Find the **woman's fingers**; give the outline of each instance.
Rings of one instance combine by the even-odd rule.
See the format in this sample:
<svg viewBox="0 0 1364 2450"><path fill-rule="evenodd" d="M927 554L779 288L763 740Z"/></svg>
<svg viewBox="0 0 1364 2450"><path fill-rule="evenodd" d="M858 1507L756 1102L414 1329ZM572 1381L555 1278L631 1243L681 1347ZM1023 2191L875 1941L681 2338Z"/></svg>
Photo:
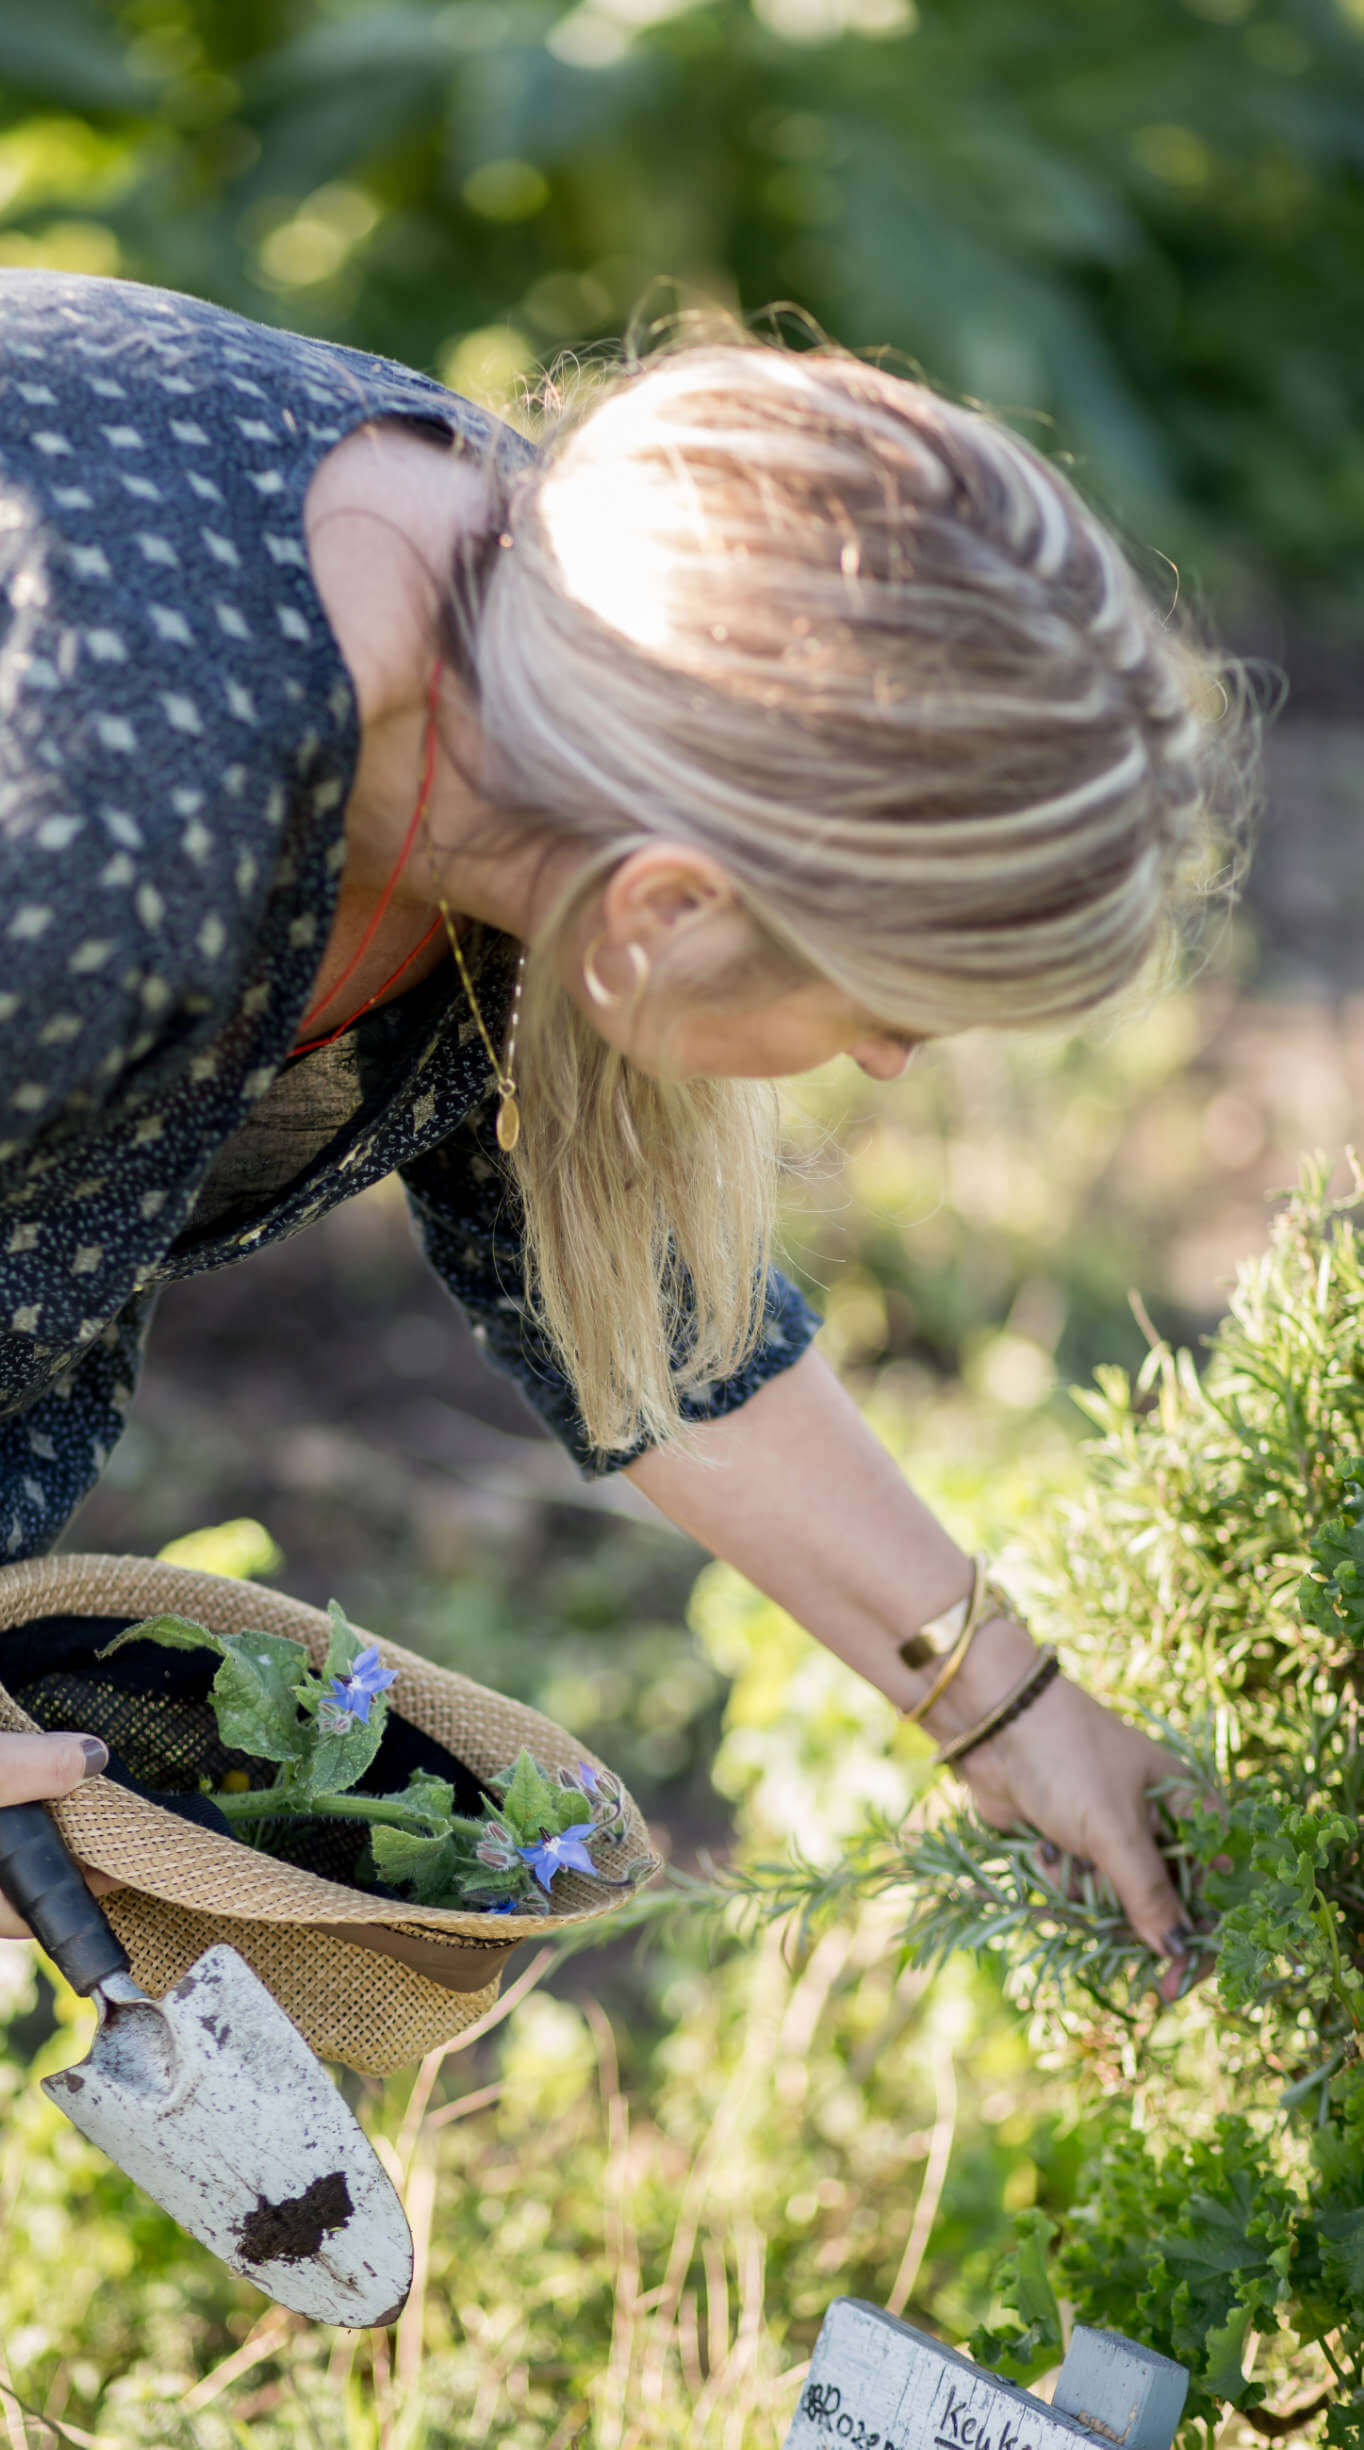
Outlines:
<svg viewBox="0 0 1364 2450"><path fill-rule="evenodd" d="M101 1771L108 1761L107 1748L95 1737L64 1733L19 1733L0 1735L0 1805L55 1798L70 1792L87 1776Z"/></svg>
<svg viewBox="0 0 1364 2450"><path fill-rule="evenodd" d="M71 1792L86 1776L98 1774L107 1763L108 1752L99 1739L75 1733L0 1733L0 1806L53 1799ZM27 1939L31 1934L0 1895L0 1939ZM82 1866L91 1891L102 1896L120 1885L115 1879Z"/></svg>
<svg viewBox="0 0 1364 2450"><path fill-rule="evenodd" d="M1041 1697L1032 1711L972 1755L969 1777L981 1815L997 1826L1028 1822L1038 1833L1037 1863L1048 1881L1066 1883L1081 1863L1105 1876L1135 1933L1170 1966L1160 1985L1162 1997L1173 1998L1188 1980L1193 1940L1187 1916L1152 1827L1153 1789L1166 1792L1170 1811L1177 1811L1183 1797L1173 1789L1180 1767L1161 1747L1075 1686L1061 1679Z"/></svg>
<svg viewBox="0 0 1364 2450"><path fill-rule="evenodd" d="M1139 1813L1125 1827L1114 1834L1099 1860L1132 1927L1154 1952L1171 1960L1171 1972L1161 1978L1161 1997L1175 1998L1184 1974L1193 1936L1182 1904L1151 1833Z"/></svg>

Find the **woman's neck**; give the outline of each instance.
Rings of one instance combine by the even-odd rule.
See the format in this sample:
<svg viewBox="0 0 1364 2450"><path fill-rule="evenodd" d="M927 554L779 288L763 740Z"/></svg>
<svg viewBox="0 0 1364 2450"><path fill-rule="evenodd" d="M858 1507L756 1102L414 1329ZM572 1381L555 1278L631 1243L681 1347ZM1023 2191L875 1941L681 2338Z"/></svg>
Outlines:
<svg viewBox="0 0 1364 2450"><path fill-rule="evenodd" d="M359 717L359 753L344 816L346 858L333 919L308 1005L321 1030L370 1002L388 1001L448 958L441 931L410 964L403 959L427 935L443 897L453 914L528 940L544 910L569 881L579 853L547 854L544 843L482 800L470 778L477 771L478 723L451 673L442 674L436 713L436 749L425 816L405 858L404 846L423 779L443 580L463 540L485 525L490 507L479 470L407 428L388 426L352 435L323 460L310 485L304 521L314 579L354 686Z"/></svg>

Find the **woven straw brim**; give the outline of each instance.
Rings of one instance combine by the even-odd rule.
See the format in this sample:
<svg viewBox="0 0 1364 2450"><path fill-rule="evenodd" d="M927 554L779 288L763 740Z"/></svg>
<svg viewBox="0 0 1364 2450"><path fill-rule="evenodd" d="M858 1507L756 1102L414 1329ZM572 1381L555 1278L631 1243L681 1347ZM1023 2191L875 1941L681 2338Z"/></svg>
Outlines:
<svg viewBox="0 0 1364 2450"><path fill-rule="evenodd" d="M455 2036L494 2004L502 1971L517 1943L609 1916L623 1895L567 1870L555 1879L552 1916L483 1914L395 1903L276 1860L131 1793L106 1777L94 1777L50 1807L74 1855L125 1884L104 1902L143 1989L160 1997L206 1946L225 1941L245 1956L318 2053L364 2073L387 2074ZM332 1630L327 1615L269 1588L140 1558L73 1554L0 1567L0 1629L57 1614L125 1620L175 1612L224 1633L256 1629L296 1640L320 1671ZM399 1678L390 1706L485 1780L505 1770L524 1746L547 1768L603 1765L589 1749L542 1714L355 1627ZM625 1797L623 1859L654 1858L643 1818ZM36 1724L0 1685L0 1731L30 1730Z"/></svg>

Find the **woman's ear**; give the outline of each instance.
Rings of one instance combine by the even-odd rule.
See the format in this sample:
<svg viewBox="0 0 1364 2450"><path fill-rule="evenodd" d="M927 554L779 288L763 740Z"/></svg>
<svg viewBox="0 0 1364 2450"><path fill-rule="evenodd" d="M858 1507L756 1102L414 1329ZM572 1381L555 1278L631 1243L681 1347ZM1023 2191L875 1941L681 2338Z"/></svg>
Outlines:
<svg viewBox="0 0 1364 2450"><path fill-rule="evenodd" d="M631 852L614 868L602 891L599 922L602 935L613 949L636 943L653 962L683 933L692 931L701 921L733 915L738 901L726 872L707 853L682 844L659 843Z"/></svg>

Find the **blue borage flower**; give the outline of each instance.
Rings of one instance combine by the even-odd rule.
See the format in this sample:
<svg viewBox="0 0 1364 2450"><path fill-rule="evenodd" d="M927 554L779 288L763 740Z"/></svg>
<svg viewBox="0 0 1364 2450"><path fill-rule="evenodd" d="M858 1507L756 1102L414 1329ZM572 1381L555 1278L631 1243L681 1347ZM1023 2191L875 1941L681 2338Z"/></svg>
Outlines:
<svg viewBox="0 0 1364 2450"><path fill-rule="evenodd" d="M591 1820L575 1823L564 1831L552 1834L542 1830L539 1842L516 1849L520 1857L531 1866L535 1877L547 1892L558 1871L569 1868L597 1877L597 1869L583 1841L594 1833L595 1825Z"/></svg>
<svg viewBox="0 0 1364 2450"><path fill-rule="evenodd" d="M345 1726L356 1721L368 1725L371 1701L396 1681L398 1671L383 1668L377 1647L370 1647L359 1654L346 1677L335 1679L318 1704L318 1722L330 1732L342 1732Z"/></svg>

